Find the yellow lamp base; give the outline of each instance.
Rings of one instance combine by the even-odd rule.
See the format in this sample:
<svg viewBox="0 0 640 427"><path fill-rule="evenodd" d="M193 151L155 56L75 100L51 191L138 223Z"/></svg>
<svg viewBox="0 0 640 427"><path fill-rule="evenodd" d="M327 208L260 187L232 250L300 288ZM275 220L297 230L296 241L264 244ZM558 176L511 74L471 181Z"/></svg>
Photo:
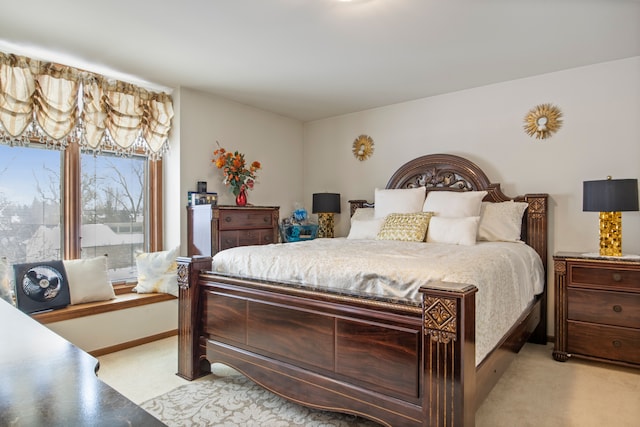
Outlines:
<svg viewBox="0 0 640 427"><path fill-rule="evenodd" d="M621 212L600 212L599 217L600 239L600 256L622 256L622 219Z"/></svg>
<svg viewBox="0 0 640 427"><path fill-rule="evenodd" d="M334 238L334 213L318 213L318 232L317 236L320 238Z"/></svg>

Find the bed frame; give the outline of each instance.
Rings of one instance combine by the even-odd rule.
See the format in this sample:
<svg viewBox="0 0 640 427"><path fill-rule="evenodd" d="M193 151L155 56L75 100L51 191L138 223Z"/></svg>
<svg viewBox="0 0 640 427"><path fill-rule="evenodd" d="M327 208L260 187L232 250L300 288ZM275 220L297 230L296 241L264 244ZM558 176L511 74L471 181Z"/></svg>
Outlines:
<svg viewBox="0 0 640 427"><path fill-rule="evenodd" d="M179 306L179 348L178 375L191 381L210 372L210 363L220 362L236 369L258 384L287 399L310 407L359 415L387 426L473 426L477 408L528 338L540 344L546 343L546 288L494 350L476 368L475 363L475 288L472 284L448 284L448 290L435 283L422 287L422 306L403 305L389 301L366 299L289 287L278 283L230 277L211 273L211 257L178 258ZM473 163L459 156L436 154L421 157L404 164L391 178L385 188L427 187L427 191L455 191L488 190L485 201L498 202L511 200ZM538 252L547 269L547 194L528 194L514 199L530 203L523 219L522 239ZM370 206L363 200L351 201L352 214L357 207Z"/></svg>

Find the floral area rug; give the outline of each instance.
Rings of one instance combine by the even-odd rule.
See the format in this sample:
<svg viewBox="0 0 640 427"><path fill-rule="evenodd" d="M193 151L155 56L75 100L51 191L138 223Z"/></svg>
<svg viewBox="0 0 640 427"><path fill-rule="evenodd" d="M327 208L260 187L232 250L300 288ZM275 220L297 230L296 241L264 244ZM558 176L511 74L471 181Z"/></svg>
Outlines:
<svg viewBox="0 0 640 427"><path fill-rule="evenodd" d="M140 406L170 427L179 426L216 426L281 427L294 426L317 427L379 427L379 424L351 415L311 409L288 401L266 390L234 371L231 375L220 376L213 374L203 379L179 387L167 393L144 402Z"/></svg>

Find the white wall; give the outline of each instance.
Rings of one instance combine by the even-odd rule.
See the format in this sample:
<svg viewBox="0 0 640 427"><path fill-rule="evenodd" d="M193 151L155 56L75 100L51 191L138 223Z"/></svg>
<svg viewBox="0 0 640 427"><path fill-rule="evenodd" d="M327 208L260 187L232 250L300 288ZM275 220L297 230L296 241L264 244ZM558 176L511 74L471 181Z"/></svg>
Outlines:
<svg viewBox="0 0 640 427"><path fill-rule="evenodd" d="M513 196L530 192L550 193L550 219L549 254L559 251L598 252L598 213L582 211L582 181L604 179L608 174L616 178L640 178L640 56L472 89L307 123L304 127L304 160L305 176L304 195L308 204L312 193L325 190L342 193L342 213L337 217L336 235L347 235L349 219L347 199L373 199L374 188L383 188L393 172L404 163L418 156L435 153L457 154L467 158L479 165L493 182L501 183L505 194ZM523 118L532 107L543 103L553 103L562 110L564 123L556 134L545 140L535 140L523 132ZM623 217L623 252L640 254L640 212L624 212ZM376 152L367 160L361 163L351 154L353 140L362 133L372 136ZM549 320L553 323L551 298ZM551 270L548 283L553 284Z"/></svg>
<svg viewBox="0 0 640 427"><path fill-rule="evenodd" d="M46 326L75 345L88 352L105 348L159 334L177 329L178 300L170 300L161 302L88 316L46 324Z"/></svg>
<svg viewBox="0 0 640 427"><path fill-rule="evenodd" d="M280 206L280 218L286 217L292 212L294 204L302 195L303 181L302 146L303 128L302 122L221 98L185 88L180 88L180 141L179 200L176 205L180 210L181 254L186 255L186 193L195 190L197 181L206 181L208 192L218 192L220 204L235 204L235 199L229 189L222 184L222 172L211 163L217 140L226 150L243 152L248 163L256 160L262 163L262 169L258 170L256 186L248 194L249 204L268 206ZM169 180L177 175L170 174ZM167 225L171 228L177 224Z"/></svg>

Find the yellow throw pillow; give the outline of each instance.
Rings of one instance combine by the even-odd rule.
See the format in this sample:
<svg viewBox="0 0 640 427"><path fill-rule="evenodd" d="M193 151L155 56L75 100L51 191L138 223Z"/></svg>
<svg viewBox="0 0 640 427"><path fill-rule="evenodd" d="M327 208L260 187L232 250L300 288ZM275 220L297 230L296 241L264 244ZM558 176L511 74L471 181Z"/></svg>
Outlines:
<svg viewBox="0 0 640 427"><path fill-rule="evenodd" d="M424 241L428 229L429 221L432 215L432 212L419 212L415 213L394 213L387 215L383 224L375 239L380 240L419 241Z"/></svg>

